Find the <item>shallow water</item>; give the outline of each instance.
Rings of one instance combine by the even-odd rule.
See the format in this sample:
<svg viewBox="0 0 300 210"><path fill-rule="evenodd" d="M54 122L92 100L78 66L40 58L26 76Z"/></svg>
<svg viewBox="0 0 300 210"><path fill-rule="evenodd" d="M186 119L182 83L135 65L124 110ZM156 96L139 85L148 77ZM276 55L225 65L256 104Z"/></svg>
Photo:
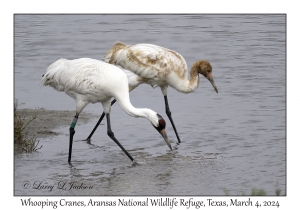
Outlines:
<svg viewBox="0 0 300 210"><path fill-rule="evenodd" d="M61 57L71 59L86 57L101 59L112 44L116 41L121 41L127 44L148 43L160 45L177 51L185 58L189 67L198 59L208 59L213 67L213 74L219 93L217 94L207 80L201 76L199 88L194 93L184 94L169 88L168 97L172 116L182 141L181 145L176 145L176 136L165 113L164 100L159 88L153 89L149 86L143 84L129 94L134 107L146 107L154 110L164 117L167 123L167 132L175 150L170 151L161 137L145 119L131 117L124 113L117 104L112 107L111 120L114 134L139 164L134 166L116 144L107 136L105 122L97 129L90 144L80 140L85 139L96 123L97 119L76 127L75 141L73 145L72 165L67 164L69 124L54 131L64 134L40 140L43 146L39 153L15 155L14 188L15 195L224 195L224 188L228 190L230 195L250 194L252 188L264 189L268 195L274 195L276 189L280 189L282 194L286 194L286 18L282 15L195 15L15 15L14 40L15 84L15 96L21 104L20 108L34 108L38 107L54 110L75 110L75 103L73 99L48 87L39 88L41 77L49 65ZM99 116L102 112L101 104L90 104L84 110ZM70 188L73 181L75 185L84 185L87 189Z"/></svg>

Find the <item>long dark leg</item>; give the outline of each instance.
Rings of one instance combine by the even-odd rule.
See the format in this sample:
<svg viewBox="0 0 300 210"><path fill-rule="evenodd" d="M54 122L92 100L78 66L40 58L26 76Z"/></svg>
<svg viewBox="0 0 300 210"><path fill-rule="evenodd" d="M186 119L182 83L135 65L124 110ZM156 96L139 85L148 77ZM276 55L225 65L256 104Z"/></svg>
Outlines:
<svg viewBox="0 0 300 210"><path fill-rule="evenodd" d="M131 160L131 161L135 161L134 160L132 157L119 142L115 137L114 134L111 129L110 118L110 114L106 114L107 122L107 133L110 138L120 147Z"/></svg>
<svg viewBox="0 0 300 210"><path fill-rule="evenodd" d="M73 140L73 137L75 133L75 130L74 129L78 118L78 114L77 113L74 117L69 130L70 134L69 144L69 148L68 163L72 162L71 161L72 149Z"/></svg>
<svg viewBox="0 0 300 210"><path fill-rule="evenodd" d="M100 124L103 119L105 115L105 113L103 112L100 118L94 128L90 134L87 138L87 139L85 140L90 141L91 138L94 133ZM111 107L116 101L116 99L114 99L111 103Z"/></svg>
<svg viewBox="0 0 300 210"><path fill-rule="evenodd" d="M168 102L167 95L164 96L166 111L166 113L172 125L178 140L178 143L181 143L181 141L178 134L174 123L171 116L171 112L169 108Z"/></svg>

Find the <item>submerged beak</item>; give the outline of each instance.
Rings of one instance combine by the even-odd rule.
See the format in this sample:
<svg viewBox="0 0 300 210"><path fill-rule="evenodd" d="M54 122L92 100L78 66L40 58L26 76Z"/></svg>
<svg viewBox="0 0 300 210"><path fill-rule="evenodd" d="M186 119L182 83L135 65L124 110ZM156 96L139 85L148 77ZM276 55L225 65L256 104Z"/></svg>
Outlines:
<svg viewBox="0 0 300 210"><path fill-rule="evenodd" d="M163 129L158 132L161 134L169 148L172 150L172 148L166 133L165 129Z"/></svg>
<svg viewBox="0 0 300 210"><path fill-rule="evenodd" d="M214 82L214 80L212 76L213 75L209 75L207 78L211 83L216 92L218 93L218 90Z"/></svg>

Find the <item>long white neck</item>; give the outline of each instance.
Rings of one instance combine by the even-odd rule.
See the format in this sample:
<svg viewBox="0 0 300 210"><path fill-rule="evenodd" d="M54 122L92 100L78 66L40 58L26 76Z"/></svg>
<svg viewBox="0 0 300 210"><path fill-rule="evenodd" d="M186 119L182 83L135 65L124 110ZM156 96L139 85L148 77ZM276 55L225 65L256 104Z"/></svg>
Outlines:
<svg viewBox="0 0 300 210"><path fill-rule="evenodd" d="M129 95L125 95L127 96L120 97L116 97L116 99L123 110L129 115L133 117L142 117L148 119L151 123L155 125L157 123L154 118L155 115L156 117L156 112L153 111L153 110L145 108L136 108L133 106L132 105L129 99Z"/></svg>

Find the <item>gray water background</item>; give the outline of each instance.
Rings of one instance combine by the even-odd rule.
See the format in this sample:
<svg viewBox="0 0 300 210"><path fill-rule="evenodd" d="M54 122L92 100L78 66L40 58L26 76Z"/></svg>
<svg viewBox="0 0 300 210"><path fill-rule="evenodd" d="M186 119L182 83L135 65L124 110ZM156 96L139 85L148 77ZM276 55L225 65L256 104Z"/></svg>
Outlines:
<svg viewBox="0 0 300 210"><path fill-rule="evenodd" d="M67 164L69 124L56 130L64 134L46 139L38 139L43 146L39 153L17 155L14 159L14 195L203 195L224 195L224 189L228 190L230 195L250 194L252 188L263 189L269 195L274 195L276 189L280 189L282 194L286 194L286 15L200 15L196 14L178 15L129 15L14 15L14 97L18 99L21 108L41 108L55 110L75 110L75 101L64 93L59 93L48 87L40 88L41 77L49 65L60 58L74 59L82 57L101 59L109 48L118 40L127 44L148 43L159 45L179 52L185 58L189 68L197 59L207 59L212 65L214 79L219 91L218 95L207 80L201 76L199 88L194 93L184 94L168 88L168 97L172 116L182 141L181 145L176 145L176 136L166 115L163 96L159 88L153 89L147 85L142 85L129 94L134 107L146 107L156 111L166 119L168 135L175 150L170 151L161 137L145 119L131 117L124 113L117 103L112 107L111 122L115 135L127 150L141 164L134 166L121 150L106 134L106 121L98 129L93 136L91 145L81 141L87 137L102 112L102 104L90 104L83 110L94 114L98 117L84 125L76 126L73 146L72 167ZM94 186L88 190L68 190L56 189L60 183L72 183ZM44 189L33 189L37 184L57 186L54 190ZM32 185L27 189L25 185L28 181Z"/></svg>

